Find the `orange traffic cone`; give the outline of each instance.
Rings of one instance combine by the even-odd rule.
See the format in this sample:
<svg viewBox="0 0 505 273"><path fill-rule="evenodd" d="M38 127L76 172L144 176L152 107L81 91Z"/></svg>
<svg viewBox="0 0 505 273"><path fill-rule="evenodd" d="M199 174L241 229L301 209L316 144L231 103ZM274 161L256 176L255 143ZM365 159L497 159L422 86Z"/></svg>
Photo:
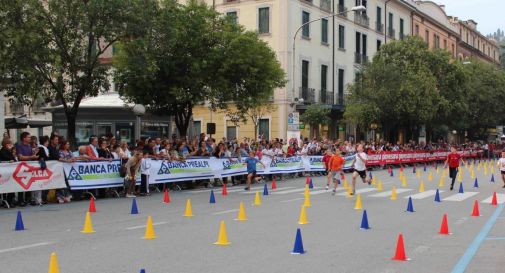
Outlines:
<svg viewBox="0 0 505 273"><path fill-rule="evenodd" d="M497 196L495 191L493 194L493 196L492 200L491 205L493 205L497 206Z"/></svg>
<svg viewBox="0 0 505 273"><path fill-rule="evenodd" d="M310 178L308 175L306 178L306 183L307 185L310 184Z"/></svg>
<svg viewBox="0 0 505 273"><path fill-rule="evenodd" d="M165 188L164 195L163 203L170 203L170 199L168 190L166 189Z"/></svg>
<svg viewBox="0 0 505 273"><path fill-rule="evenodd" d="M439 233L439 234L448 235L450 234L449 231L447 218L447 214L444 214L441 226Z"/></svg>
<svg viewBox="0 0 505 273"><path fill-rule="evenodd" d="M271 186L272 191L273 190L277 188L275 178L273 178Z"/></svg>
<svg viewBox="0 0 505 273"><path fill-rule="evenodd" d="M395 256L391 259L395 260L402 261L407 261L408 259L406 256L404 247L403 236L401 232L398 237L397 246Z"/></svg>
<svg viewBox="0 0 505 273"><path fill-rule="evenodd" d="M95 213L96 211L95 202L93 197L91 197L90 200L89 206L89 210L87 210L91 213Z"/></svg>
<svg viewBox="0 0 505 273"><path fill-rule="evenodd" d="M228 195L226 183L223 183L222 192L222 196L227 196Z"/></svg>
<svg viewBox="0 0 505 273"><path fill-rule="evenodd" d="M479 201L475 200L472 214L470 215L473 216L480 216L479 208L478 203L478 202Z"/></svg>

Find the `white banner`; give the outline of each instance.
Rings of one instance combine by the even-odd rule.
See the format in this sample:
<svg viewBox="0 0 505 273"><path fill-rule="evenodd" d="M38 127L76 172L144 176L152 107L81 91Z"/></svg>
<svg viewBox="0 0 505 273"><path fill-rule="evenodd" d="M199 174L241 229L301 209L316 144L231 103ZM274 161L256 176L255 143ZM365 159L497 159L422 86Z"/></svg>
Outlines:
<svg viewBox="0 0 505 273"><path fill-rule="evenodd" d="M119 187L123 186L123 178L119 177L120 160L114 160L112 161L93 161L69 163L64 163L64 170L70 186L73 190L84 189L104 188L115 187Z"/></svg>
<svg viewBox="0 0 505 273"><path fill-rule="evenodd" d="M0 193L22 192L54 189L61 188L65 188L66 186L63 174L63 170L62 163L57 161L47 161L46 164L47 168L43 171L40 167L40 163L36 161L22 161L24 162L2 163L0 167Z"/></svg>

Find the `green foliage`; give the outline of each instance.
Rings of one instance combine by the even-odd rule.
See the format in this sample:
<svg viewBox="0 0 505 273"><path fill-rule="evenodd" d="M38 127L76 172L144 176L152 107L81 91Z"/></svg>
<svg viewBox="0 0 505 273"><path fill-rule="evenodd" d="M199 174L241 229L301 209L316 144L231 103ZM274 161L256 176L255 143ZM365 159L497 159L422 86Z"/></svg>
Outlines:
<svg viewBox="0 0 505 273"><path fill-rule="evenodd" d="M68 121L68 137L73 142L75 137L75 121L82 98L89 96L96 96L100 91L109 89L109 68L100 63L100 59L113 44L122 38L133 35L142 29L143 19L139 19L146 7L154 2L135 0L111 0L107 1L95 0L84 1L80 0L0 0L0 78L1 88L18 101L26 103L37 97L62 104Z"/></svg>
<svg viewBox="0 0 505 273"><path fill-rule="evenodd" d="M208 102L212 109L224 109L228 107L228 103L233 102L241 114L269 98L273 94L273 90L284 85L284 74L271 49L252 32L246 32L239 26L199 1L191 0L185 5L180 5L174 0L164 0L155 10L147 25L145 33L123 42L119 48L119 54L114 58L115 78L120 84L120 94L129 101L144 104L151 110L174 115L177 128L182 135L186 133L192 114L192 107Z"/></svg>
<svg viewBox="0 0 505 273"><path fill-rule="evenodd" d="M304 113L300 116L300 119L303 123L310 124L311 126L315 126L329 124L331 121L330 116L331 110L320 105L310 105Z"/></svg>

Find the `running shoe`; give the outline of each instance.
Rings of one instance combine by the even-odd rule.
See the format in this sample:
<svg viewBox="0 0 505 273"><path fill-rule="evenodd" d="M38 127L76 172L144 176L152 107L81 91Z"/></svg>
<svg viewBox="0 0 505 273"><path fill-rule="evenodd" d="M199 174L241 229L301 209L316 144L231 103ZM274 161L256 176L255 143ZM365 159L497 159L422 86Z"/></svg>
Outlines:
<svg viewBox="0 0 505 273"><path fill-rule="evenodd" d="M327 190L329 190L329 185L327 184L325 188Z"/></svg>
<svg viewBox="0 0 505 273"><path fill-rule="evenodd" d="M247 187L243 189L246 191L249 191L250 189L251 188Z"/></svg>
<svg viewBox="0 0 505 273"><path fill-rule="evenodd" d="M335 195L336 194L336 190L334 189L333 188L332 195Z"/></svg>

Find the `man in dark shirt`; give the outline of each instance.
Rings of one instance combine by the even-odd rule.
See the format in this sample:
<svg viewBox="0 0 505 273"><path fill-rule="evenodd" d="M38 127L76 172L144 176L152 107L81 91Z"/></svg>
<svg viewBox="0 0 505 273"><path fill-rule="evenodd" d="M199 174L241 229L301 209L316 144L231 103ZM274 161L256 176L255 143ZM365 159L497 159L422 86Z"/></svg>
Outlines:
<svg viewBox="0 0 505 273"><path fill-rule="evenodd" d="M39 149L32 150L32 146L30 144L31 137L29 132L23 132L20 136L20 141L16 145L16 153L19 161L23 161L38 160L39 157L37 156ZM26 203L30 202L32 197L30 192L26 192L18 194L18 200L21 206L27 205Z"/></svg>
<svg viewBox="0 0 505 273"><path fill-rule="evenodd" d="M56 135L52 135L50 139L50 142L48 148L49 153L49 157L48 160L59 160L59 149L58 151L59 137Z"/></svg>

